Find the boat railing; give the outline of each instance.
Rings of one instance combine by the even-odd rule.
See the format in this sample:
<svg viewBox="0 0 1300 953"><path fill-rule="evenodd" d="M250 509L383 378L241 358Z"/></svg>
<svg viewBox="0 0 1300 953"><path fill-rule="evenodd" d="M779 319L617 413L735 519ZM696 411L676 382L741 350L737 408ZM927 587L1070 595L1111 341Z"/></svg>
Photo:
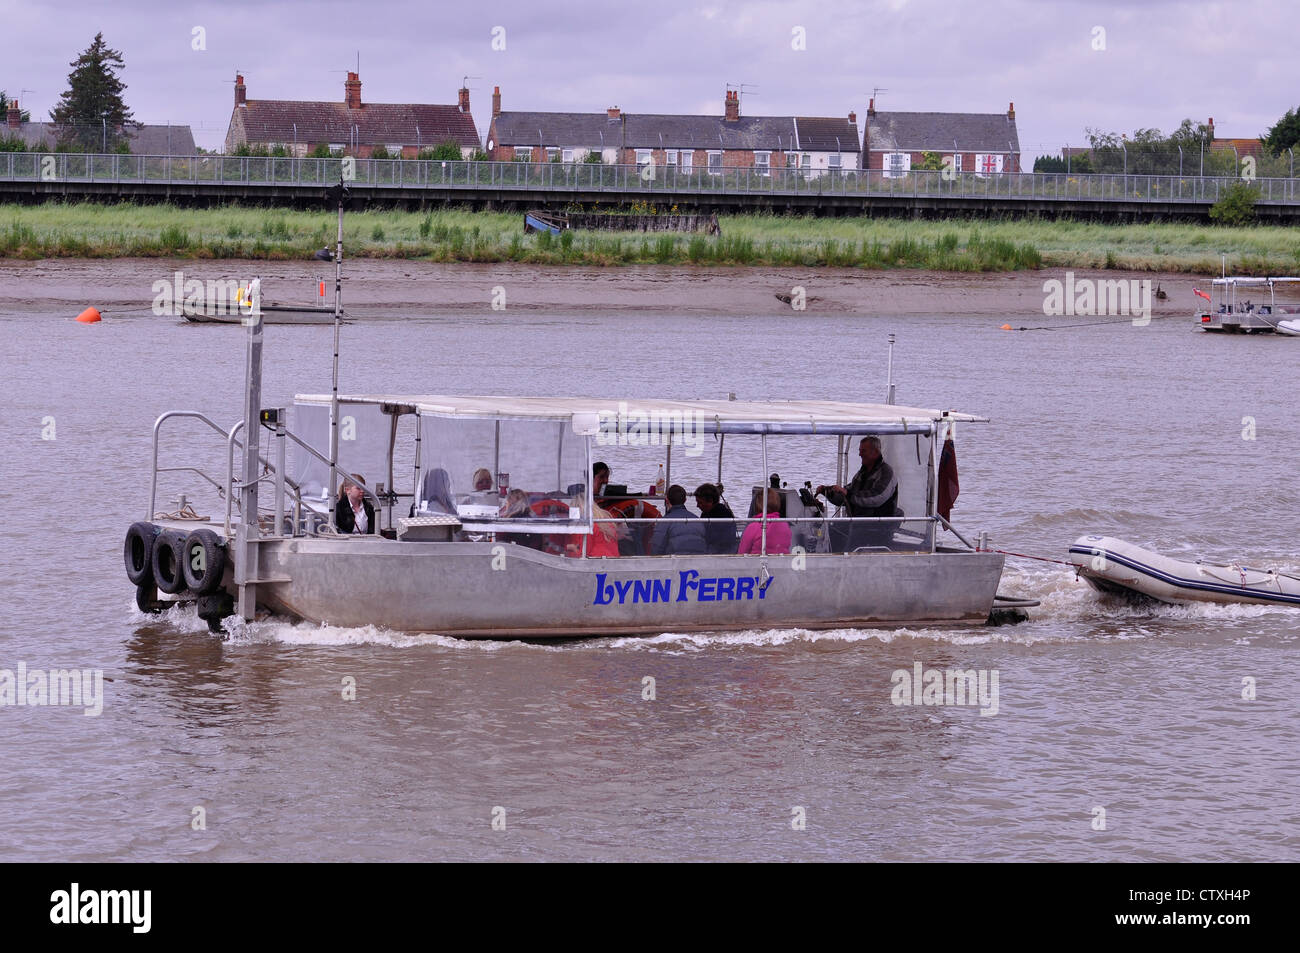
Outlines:
<svg viewBox="0 0 1300 953"><path fill-rule="evenodd" d="M259 452L258 457L265 470L269 470L275 492L275 503L274 514L276 531L274 535L282 535L284 521L283 504L286 488L292 491L294 503L292 525L296 528L301 525L303 503L300 484L285 473L285 458L283 442L277 439L277 461L273 463ZM244 488L244 483L235 481L234 470L234 459L235 447L240 445L236 438L244 427L244 421L240 420L225 433L227 440L227 455L225 532L228 538L232 531L232 514L236 492ZM274 432L277 437L283 435L298 440L287 428L278 428ZM256 482L264 482L268 475L265 471Z"/></svg>

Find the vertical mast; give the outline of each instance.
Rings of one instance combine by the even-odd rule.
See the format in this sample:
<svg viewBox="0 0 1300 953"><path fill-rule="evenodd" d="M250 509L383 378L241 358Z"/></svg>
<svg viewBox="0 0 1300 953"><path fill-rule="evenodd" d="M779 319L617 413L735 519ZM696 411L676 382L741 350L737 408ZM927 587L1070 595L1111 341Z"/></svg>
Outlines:
<svg viewBox="0 0 1300 953"><path fill-rule="evenodd" d="M249 313L243 320L249 329L246 353L246 386L243 433L244 449L242 473L240 484L240 520L236 530L235 581L238 587L238 602L236 610L243 619L251 621L256 614L255 581L258 577L258 502L260 413L263 334L263 320L260 305L260 279L254 279L250 285Z"/></svg>
<svg viewBox="0 0 1300 953"><path fill-rule="evenodd" d="M335 499L338 487L338 431L339 417L338 380L341 316L341 266L343 250L343 222L344 204L347 190L341 173L339 185L329 191L337 193L337 231L335 255L336 272L334 316L334 338L332 392L330 411L330 446L329 451L330 463L329 494L330 526L334 526Z"/></svg>

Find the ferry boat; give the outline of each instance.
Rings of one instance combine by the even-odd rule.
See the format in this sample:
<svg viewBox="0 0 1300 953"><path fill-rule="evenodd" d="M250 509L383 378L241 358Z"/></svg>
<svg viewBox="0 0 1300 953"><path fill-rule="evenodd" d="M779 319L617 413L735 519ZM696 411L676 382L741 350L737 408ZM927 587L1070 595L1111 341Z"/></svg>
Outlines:
<svg viewBox="0 0 1300 953"><path fill-rule="evenodd" d="M974 415L893 405L818 401L747 402L726 400L612 402L592 399L399 395L297 396L290 430L284 408L260 408L257 375L252 373L245 419L226 429L193 410L164 413L155 423L153 479L145 518L128 529L124 563L142 609L156 610L177 599L197 599L199 613L215 629L232 612L251 620L261 610L294 620L466 637L583 637L788 627L817 629L909 624L985 624L996 607L1004 555L975 547L937 511L942 440L955 423L977 423ZM877 437L899 487L895 517L836 517L806 490L780 489L795 545L791 552L771 552L764 532L756 554L594 556L587 552L593 535L612 520L596 516L592 462L617 450L662 462L670 482L692 448L707 443L710 455L743 442L765 475L770 451L778 441L823 446L842 486L851 478L850 456L863 436ZM200 421L226 437L227 469L222 481L193 465L159 466L158 443L166 424L185 419ZM225 522L196 523L186 506L164 516L156 511L158 475L178 471L203 474L226 498ZM339 535L334 526L331 490L350 474L385 475L368 491L381 533ZM834 526L877 523L874 543L836 553ZM496 500L522 488L530 504L525 518L504 517ZM454 483L481 469L493 475L490 489L458 494ZM628 533L660 521L630 516L616 521ZM269 437L275 452L263 457L257 445ZM249 429L270 431L242 442ZM344 440L329 439L341 426Z"/></svg>
<svg viewBox="0 0 1300 953"><path fill-rule="evenodd" d="M123 561L140 609L152 612L189 599L214 631L232 613L251 621L260 611L316 623L487 638L565 638L784 627L829 628L911 624L982 624L1035 603L997 596L1005 556L969 542L947 519L955 482L955 451L945 454L957 426L984 422L978 415L894 405L892 371L885 404L821 401L651 400L390 394L339 395L338 369L344 185L331 191L338 202L333 389L329 395L299 395L290 407L261 407L264 314L255 304L246 315L246 381L243 418L223 427L198 410L168 411L155 420L149 500L143 518L127 529ZM684 469L696 480L707 465L722 484L727 449L767 509L772 456L833 467L836 486L850 484L852 456L864 440L875 442L898 487L881 514L851 517L834 510L811 487L775 486L781 519L790 529L790 551L768 535L777 520L759 520L753 553L717 552L655 555L651 531L698 518L664 515L645 497L593 483L596 460L643 472L661 465L665 486ZM196 460L160 465L160 436L179 422L201 425L220 435L225 475ZM158 511L159 478L181 472L224 500L224 522L198 515L182 493L173 513ZM364 488L378 533L339 533L336 516L353 512L336 503L345 480ZM610 536L626 537L612 556ZM736 518L732 538L751 520Z"/></svg>
<svg viewBox="0 0 1300 953"><path fill-rule="evenodd" d="M1226 276L1212 280L1213 294L1207 295L1198 289L1195 293L1209 301L1197 314L1197 325L1205 332L1239 334L1274 333L1295 334L1300 326L1300 277L1240 277Z"/></svg>

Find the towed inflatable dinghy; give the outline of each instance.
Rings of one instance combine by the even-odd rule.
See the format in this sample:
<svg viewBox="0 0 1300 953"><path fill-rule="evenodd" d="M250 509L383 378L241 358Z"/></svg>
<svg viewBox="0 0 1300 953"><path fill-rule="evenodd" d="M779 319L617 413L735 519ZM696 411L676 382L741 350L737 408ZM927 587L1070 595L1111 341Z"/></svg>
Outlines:
<svg viewBox="0 0 1300 953"><path fill-rule="evenodd" d="M1078 538L1069 548L1070 560L1075 566L1077 574L1099 591L1120 594L1139 594L1165 603L1182 604L1195 602L1275 604L1300 607L1300 576L1276 570L1255 569L1235 564L1220 565L1201 561L1193 562L1175 559L1115 538L1089 535Z"/></svg>
<svg viewBox="0 0 1300 953"><path fill-rule="evenodd" d="M1277 322L1276 328L1279 333L1295 336L1300 336L1300 320L1296 319L1290 319L1288 320L1281 320Z"/></svg>

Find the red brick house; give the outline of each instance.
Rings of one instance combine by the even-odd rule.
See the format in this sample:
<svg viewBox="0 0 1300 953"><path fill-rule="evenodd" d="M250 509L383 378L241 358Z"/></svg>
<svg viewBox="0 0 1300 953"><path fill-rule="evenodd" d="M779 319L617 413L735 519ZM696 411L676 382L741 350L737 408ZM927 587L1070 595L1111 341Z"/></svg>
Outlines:
<svg viewBox="0 0 1300 953"><path fill-rule="evenodd" d="M660 168L716 172L733 168L753 168L767 172L774 168L805 168L810 176L841 169L858 169L861 149L855 114L850 112L846 119L818 117L741 117L739 92L727 89L721 116L625 113L618 106L596 113L502 111L499 86L493 93L493 109L486 150L493 161L581 162L596 153L604 163L644 165L650 161Z"/></svg>
<svg viewBox="0 0 1300 953"><path fill-rule="evenodd" d="M954 170L965 173L990 174L1021 171L1021 157L1013 102L1005 114L982 114L935 112L876 112L873 98L869 103L864 134L863 154L868 170L882 170L886 177L900 176L921 166L928 151L938 154L941 159L951 157Z"/></svg>
<svg viewBox="0 0 1300 953"><path fill-rule="evenodd" d="M305 155L323 143L332 150L365 158L381 144L391 157L415 158L421 149L435 147L446 142L455 142L466 159L481 145L470 109L468 88L460 89L457 105L362 103L359 74L348 72L343 102L248 100L243 75L235 75L234 106L225 143L227 154L242 146L284 147L293 155Z"/></svg>

